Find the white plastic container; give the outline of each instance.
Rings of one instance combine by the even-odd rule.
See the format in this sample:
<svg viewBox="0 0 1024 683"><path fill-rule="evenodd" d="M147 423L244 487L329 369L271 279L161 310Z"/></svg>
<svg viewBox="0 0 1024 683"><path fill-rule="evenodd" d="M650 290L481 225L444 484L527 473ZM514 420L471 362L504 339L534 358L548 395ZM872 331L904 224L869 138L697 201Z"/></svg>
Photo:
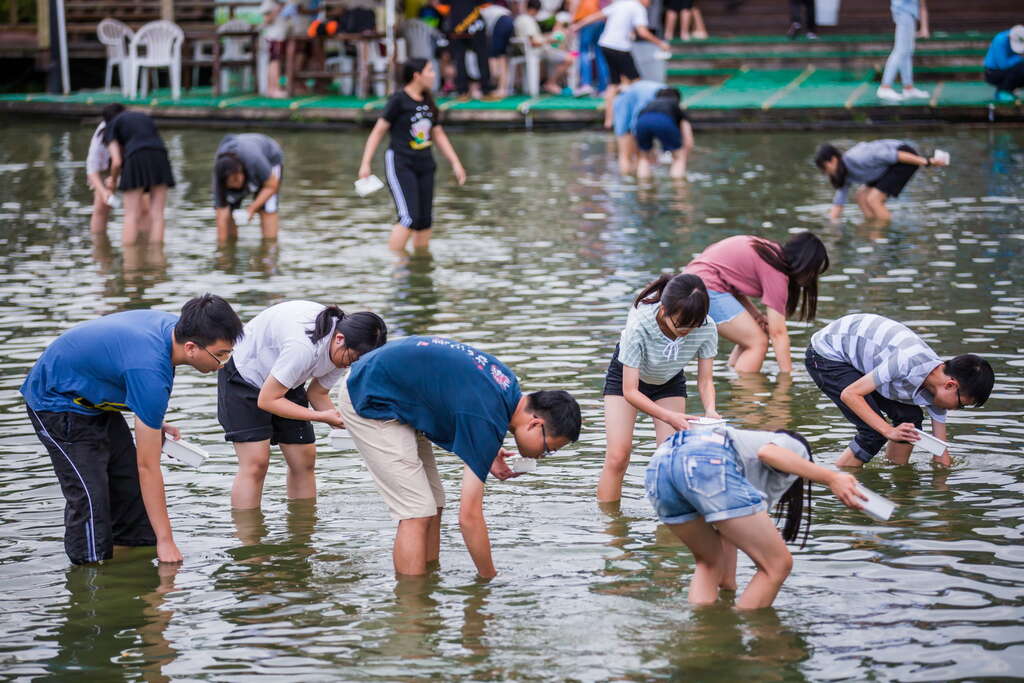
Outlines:
<svg viewBox="0 0 1024 683"><path fill-rule="evenodd" d="M328 437L330 445L339 450L355 450L356 448L354 441L346 429L342 428L331 430Z"/></svg>
<svg viewBox="0 0 1024 683"><path fill-rule="evenodd" d="M121 199L115 194L111 193L105 201L108 207L115 209L120 208L121 204Z"/></svg>
<svg viewBox="0 0 1024 683"><path fill-rule="evenodd" d="M858 490L867 497L866 501L859 501L862 505L862 511L870 517L879 521L885 521L889 519L897 506L890 500L868 489L862 485L858 483Z"/></svg>
<svg viewBox="0 0 1024 683"><path fill-rule="evenodd" d="M724 426L727 421L723 418L713 418L702 416L702 417L689 421L692 430L705 430L720 426Z"/></svg>
<svg viewBox="0 0 1024 683"><path fill-rule="evenodd" d="M933 154L933 158L934 158L939 162L948 166L950 163L950 155L947 151L936 149Z"/></svg>
<svg viewBox="0 0 1024 683"><path fill-rule="evenodd" d="M934 455L941 456L949 447L949 443L941 440L923 431L918 429L916 433L921 437L917 444Z"/></svg>
<svg viewBox="0 0 1024 683"><path fill-rule="evenodd" d="M514 472L519 473L534 471L537 467L537 460L534 458L530 458L519 456L516 457L508 458L507 457L506 462Z"/></svg>
<svg viewBox="0 0 1024 683"><path fill-rule="evenodd" d="M365 178L361 178L355 181L354 184L356 191L360 197L365 197L383 188L385 184L375 175L370 175Z"/></svg>
<svg viewBox="0 0 1024 683"><path fill-rule="evenodd" d="M199 468L209 457L206 451L201 448L182 439L174 440L168 437L163 441L162 452L168 456L184 464Z"/></svg>
<svg viewBox="0 0 1024 683"><path fill-rule="evenodd" d="M249 215L247 211L243 209L237 209L232 212L232 216L234 221L236 225L243 225L248 223L250 219Z"/></svg>

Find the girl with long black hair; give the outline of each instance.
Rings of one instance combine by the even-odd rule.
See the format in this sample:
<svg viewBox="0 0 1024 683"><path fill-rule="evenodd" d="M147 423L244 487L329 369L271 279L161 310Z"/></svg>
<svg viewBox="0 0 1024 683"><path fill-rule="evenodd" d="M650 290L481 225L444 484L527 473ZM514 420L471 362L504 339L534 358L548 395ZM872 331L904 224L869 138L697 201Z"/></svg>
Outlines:
<svg viewBox="0 0 1024 683"><path fill-rule="evenodd" d="M362 179L371 175L371 161L385 133L390 132L390 142L385 154L386 179L394 199L398 215L389 240L389 249L403 251L411 236L414 248L427 248L431 236L433 195L436 166L431 149L435 143L451 164L457 183L465 184L466 173L448 137L438 122L438 110L431 93L436 73L430 61L422 59L409 59L401 68L401 88L390 97L366 142L358 175Z"/></svg>
<svg viewBox="0 0 1024 683"><path fill-rule="evenodd" d="M330 389L359 357L383 345L387 339L386 325L378 315L370 312L347 314L336 306L326 306L308 301L290 301L275 305L263 311L245 325L243 338L235 347L231 359L224 364L218 375L218 419L225 432L226 440L233 442L239 462L239 469L232 488L232 508L243 509L260 507L263 486L270 460L270 445L279 444L287 464L287 495L290 500L316 498L314 467L316 455L313 422L322 422L336 428L345 427L340 414L328 395Z"/></svg>
<svg viewBox="0 0 1024 683"><path fill-rule="evenodd" d="M647 496L661 521L689 548L697 564L687 597L691 604L710 604L717 600L720 589L736 590L736 550L742 550L756 564L757 572L735 603L737 608L750 609L771 606L794 561L785 543L795 541L803 524L805 544L809 530L811 481L827 485L845 506L858 510L866 498L857 489L857 479L848 473L826 469L813 462L810 446L801 435L783 430L773 432L717 427L711 429L679 431L657 449L646 470L645 485ZM783 523L781 535L774 526L780 519ZM775 507L776 523L767 513Z"/></svg>
<svg viewBox="0 0 1024 683"><path fill-rule="evenodd" d="M750 235L734 236L712 244L685 267L684 271L701 277L707 286L710 299L710 314L716 323L719 335L736 344L728 363L738 372L758 372L763 364L769 344L773 345L780 372L792 372L792 362L786 320L795 316L802 320L812 320L816 317L818 277L830 266L827 250L819 238L809 231L793 235L785 244ZM768 311L764 314L751 302L750 297L760 298Z"/></svg>
<svg viewBox="0 0 1024 683"><path fill-rule="evenodd" d="M696 357L698 361L697 384L706 417L717 417L713 379L713 359L717 353L718 337L714 322L708 315L708 294L703 282L698 276L683 274L673 276L665 274L652 282L636 297L607 370L603 393L606 425L606 456L597 491L598 502L614 502L621 498L622 482L629 463L637 414L641 411L652 417L659 443L677 430L688 429L691 416L685 414L686 382L684 367Z"/></svg>

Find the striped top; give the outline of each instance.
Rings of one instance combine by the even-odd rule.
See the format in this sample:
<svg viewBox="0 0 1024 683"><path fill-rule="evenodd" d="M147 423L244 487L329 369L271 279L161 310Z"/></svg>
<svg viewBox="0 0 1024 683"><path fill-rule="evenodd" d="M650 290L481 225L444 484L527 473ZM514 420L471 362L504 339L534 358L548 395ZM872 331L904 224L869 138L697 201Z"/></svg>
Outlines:
<svg viewBox="0 0 1024 683"><path fill-rule="evenodd" d="M853 314L839 318L814 334L811 339L811 348L826 359L850 364L860 372L872 375L878 393L892 400L919 405L927 408L934 421L945 422L946 411L931 404L934 398L923 386L923 382L932 370L943 362L931 348L916 334L903 324L876 314Z"/></svg>
<svg viewBox="0 0 1024 683"><path fill-rule="evenodd" d="M714 322L708 315L701 326L678 338L672 340L662 332L657 320L660 303L642 304L631 308L619 341L619 360L625 366L639 369L640 381L651 384L664 384L678 373L694 358L713 358L717 353L719 336Z"/></svg>

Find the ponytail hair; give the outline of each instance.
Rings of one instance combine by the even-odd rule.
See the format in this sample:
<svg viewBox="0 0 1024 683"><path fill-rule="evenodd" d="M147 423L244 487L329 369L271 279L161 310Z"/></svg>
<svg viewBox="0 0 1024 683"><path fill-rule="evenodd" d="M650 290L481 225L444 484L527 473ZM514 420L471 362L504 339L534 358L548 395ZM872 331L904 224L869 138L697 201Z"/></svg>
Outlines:
<svg viewBox="0 0 1024 683"><path fill-rule="evenodd" d="M345 346L361 355L380 347L387 342L387 329L384 320L375 313L365 311L347 315L338 306L332 305L326 307L317 316L312 330L306 332L313 345L332 334L341 333L345 338Z"/></svg>
<svg viewBox="0 0 1024 683"><path fill-rule="evenodd" d="M416 74L422 72L431 61L421 58L410 58L401 65L399 77L400 79L399 86L402 87L409 84L412 81ZM432 94L429 89L424 89L422 93L424 103L430 108L435 123L438 115L438 110Z"/></svg>
<svg viewBox="0 0 1024 683"><path fill-rule="evenodd" d="M664 274L647 286L635 299L634 305L660 303L667 318L678 328L696 328L703 324L708 314L710 302L706 287L701 278L695 275L683 273L675 275Z"/></svg>
<svg viewBox="0 0 1024 683"><path fill-rule="evenodd" d="M779 500L774 513L776 522L784 518L784 524L781 532L783 539L787 542L794 542L799 535L801 523L804 525L804 536L800 548L806 547L811 522L812 500L812 481L798 477L787 490ZM804 437L799 433L782 429L775 432L785 434L797 440L806 448L809 459L813 463L812 449ZM806 518L804 518L804 491L806 487Z"/></svg>
<svg viewBox="0 0 1024 683"><path fill-rule="evenodd" d="M838 162L836 170L834 174L828 174L829 179L834 188L838 189L846 186L848 171L842 156L842 151L830 144L826 144L821 145L816 152L814 160L815 164L821 171L825 172L825 163L834 158L838 158Z"/></svg>
<svg viewBox="0 0 1024 683"><path fill-rule="evenodd" d="M227 203L225 198L228 178L236 173L241 173L248 179L244 165L239 156L232 152L228 152L218 155L215 160L214 167L215 188L219 202ZM245 181L243 181L243 190L244 186Z"/></svg>
<svg viewBox="0 0 1024 683"><path fill-rule="evenodd" d="M794 235L783 245L767 239L752 237L752 246L757 255L770 266L786 275L788 279L788 291L785 314L786 318L792 318L799 308L799 320L813 320L816 316L818 277L828 269L830 262L825 246L818 237L808 230Z"/></svg>

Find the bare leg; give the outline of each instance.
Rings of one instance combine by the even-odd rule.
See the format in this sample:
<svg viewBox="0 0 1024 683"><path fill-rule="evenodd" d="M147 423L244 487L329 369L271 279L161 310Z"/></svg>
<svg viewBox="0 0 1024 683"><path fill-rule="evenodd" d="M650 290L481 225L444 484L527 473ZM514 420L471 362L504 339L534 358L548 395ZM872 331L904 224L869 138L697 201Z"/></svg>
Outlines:
<svg viewBox="0 0 1024 683"><path fill-rule="evenodd" d="M130 245L134 244L138 241L140 230L140 221L142 217L142 201L143 193L142 189L136 189L123 192L124 214L124 220L122 238L122 245Z"/></svg>
<svg viewBox="0 0 1024 683"><path fill-rule="evenodd" d="M649 151L639 151L637 154L637 163L636 174L638 179L649 179L652 175L652 167L655 162L654 153L654 149Z"/></svg>
<svg viewBox="0 0 1024 683"><path fill-rule="evenodd" d="M426 561L428 565L439 562L441 522L443 508L437 508L437 512L436 516L430 519L428 531Z"/></svg>
<svg viewBox="0 0 1024 683"><path fill-rule="evenodd" d="M412 245L414 250L420 250L427 249L432 235L432 228L428 228L423 230L412 231Z"/></svg>
<svg viewBox="0 0 1024 683"><path fill-rule="evenodd" d="M718 325L719 335L735 343L740 350L738 355L730 356L730 363L735 357L734 369L738 372L759 372L761 368L767 352L769 340L767 335L757 323L749 312L743 311L731 320Z"/></svg>
<svg viewBox="0 0 1024 683"><path fill-rule="evenodd" d="M686 399L683 397L669 397L655 401L656 405L663 407L671 411L681 413L685 413L685 407ZM659 445L677 431L669 424L652 417L656 432L656 443Z"/></svg>
<svg viewBox="0 0 1024 683"><path fill-rule="evenodd" d="M597 490L597 498L599 502L613 502L621 499L622 482L629 462L632 445L632 440L637 411L623 396L604 396L606 431L606 455Z"/></svg>
<svg viewBox="0 0 1024 683"><path fill-rule="evenodd" d="M676 27L676 22L679 17L679 12L668 10L665 13L665 27L664 38L667 42L671 40Z"/></svg>
<svg viewBox="0 0 1024 683"><path fill-rule="evenodd" d="M621 174L626 175L634 173L637 162L637 151L635 139L632 134L627 133L616 138L618 156L619 170Z"/></svg>
<svg viewBox="0 0 1024 683"><path fill-rule="evenodd" d="M316 453L315 444L279 444L287 464L287 499L316 499L315 467Z"/></svg>
<svg viewBox="0 0 1024 683"><path fill-rule="evenodd" d="M724 561L722 575L719 585L720 590L736 591L737 587L736 574L737 560L737 549L735 545L729 541L723 538L721 541Z"/></svg>
<svg viewBox="0 0 1024 683"><path fill-rule="evenodd" d="M412 231L401 224L395 224L389 239L388 246L392 251L403 251L411 235Z"/></svg>
<svg viewBox="0 0 1024 683"><path fill-rule="evenodd" d="M239 463L239 469L233 482L231 498L232 508L239 509L251 509L260 507L263 487L266 475L269 468L270 452L270 445L269 440L254 442L236 442L234 446Z"/></svg>
<svg viewBox="0 0 1024 683"><path fill-rule="evenodd" d="M913 443L887 441L886 454L887 460L895 464L904 465L908 463L913 449Z"/></svg>
<svg viewBox="0 0 1024 683"><path fill-rule="evenodd" d="M859 207L861 210L865 220L872 220L875 218L873 206L870 205L867 200L869 187L860 187L855 195L855 198Z"/></svg>
<svg viewBox="0 0 1024 683"><path fill-rule="evenodd" d="M149 193L145 193L142 198L142 211L139 223L139 227L140 233L145 233L147 237L151 235L153 226L152 221L152 202Z"/></svg>
<svg viewBox="0 0 1024 683"><path fill-rule="evenodd" d="M692 10L693 26L692 34L695 39L706 39L708 35L701 11L699 8L694 7Z"/></svg>
<svg viewBox="0 0 1024 683"><path fill-rule="evenodd" d="M676 179L684 179L686 175L688 153L684 147L672 153L673 160L670 169L670 177Z"/></svg>
<svg viewBox="0 0 1024 683"><path fill-rule="evenodd" d="M615 97L618 93L620 88L619 84L612 84L610 83L606 89L604 99L604 116L603 127L606 129L611 129L613 124L613 109Z"/></svg>
<svg viewBox="0 0 1024 683"><path fill-rule="evenodd" d="M278 213L260 212L262 237L265 240L276 240L278 236L279 224Z"/></svg>
<svg viewBox="0 0 1024 683"><path fill-rule="evenodd" d="M396 574L400 575L413 576L425 574L429 543L430 527L433 520L438 520L437 516L418 518L400 520L394 542L393 559Z"/></svg>
<svg viewBox="0 0 1024 683"><path fill-rule="evenodd" d="M161 185L152 187L150 192L149 213L149 221L150 225L149 240L152 243L161 243L164 241L165 223L165 218L164 214L168 188L164 185Z"/></svg>
<svg viewBox="0 0 1024 683"><path fill-rule="evenodd" d="M728 540L750 557L757 567L756 573L736 603L736 607L742 609L756 609L770 606L774 600L780 587L791 571L793 564L792 557L768 512L761 511L752 515L716 522L716 526L724 539Z"/></svg>
<svg viewBox="0 0 1024 683"><path fill-rule="evenodd" d="M111 209L104 200L102 195L98 192L94 191L94 198L90 223L90 229L91 233L96 234L105 233L107 229L107 224L111 213Z"/></svg>
<svg viewBox="0 0 1024 683"><path fill-rule="evenodd" d="M684 40L690 40L691 36L690 25L692 20L693 10L682 10L680 22L680 38Z"/></svg>
<svg viewBox="0 0 1024 683"><path fill-rule="evenodd" d="M862 468L864 463L856 457L850 448L846 448L839 458L837 460L835 464L837 467L852 468Z"/></svg>
<svg viewBox="0 0 1024 683"><path fill-rule="evenodd" d="M705 605L714 603L718 597L719 586L722 582L726 563L720 535L713 527L700 517L692 521L681 524L668 525L669 529L690 549L696 563L696 568L689 587L688 600L691 604Z"/></svg>
<svg viewBox="0 0 1024 683"><path fill-rule="evenodd" d="M865 198L865 203L869 208L872 213L872 220L882 223L888 223L891 219L891 214L885 204L888 195L876 188L868 188Z"/></svg>

